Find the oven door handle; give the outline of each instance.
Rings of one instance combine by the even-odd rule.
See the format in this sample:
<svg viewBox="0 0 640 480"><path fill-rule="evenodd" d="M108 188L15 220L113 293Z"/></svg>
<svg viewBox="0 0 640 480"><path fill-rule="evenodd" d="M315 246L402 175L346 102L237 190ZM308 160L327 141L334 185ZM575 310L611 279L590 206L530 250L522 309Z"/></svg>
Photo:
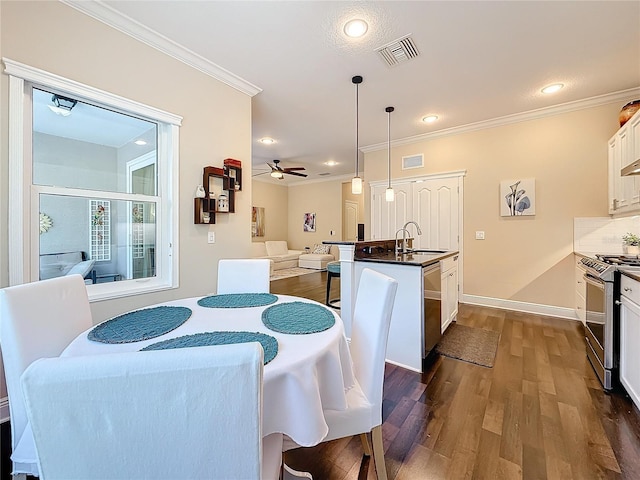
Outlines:
<svg viewBox="0 0 640 480"><path fill-rule="evenodd" d="M583 277L586 282L600 289L604 290L604 282L586 273Z"/></svg>

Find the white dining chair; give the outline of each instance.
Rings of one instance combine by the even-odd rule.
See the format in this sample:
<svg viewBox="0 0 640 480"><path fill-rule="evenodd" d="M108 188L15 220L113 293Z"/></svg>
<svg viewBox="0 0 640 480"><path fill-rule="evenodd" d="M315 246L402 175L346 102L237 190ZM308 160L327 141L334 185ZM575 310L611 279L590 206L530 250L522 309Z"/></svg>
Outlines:
<svg viewBox="0 0 640 480"><path fill-rule="evenodd" d="M370 431L373 442L373 456L378 479L387 480L382 439L382 401L386 348L392 311L398 284L396 280L373 270L364 268L358 287L352 323L350 350L357 384L347 392L347 409L342 411L325 410L325 418L330 431L323 441L327 441L360 434L366 456L371 456L371 451L367 435Z"/></svg>
<svg viewBox="0 0 640 480"><path fill-rule="evenodd" d="M220 259L218 265L217 293L222 294L245 293L269 293L270 289L270 273L271 261L268 259Z"/></svg>
<svg viewBox="0 0 640 480"><path fill-rule="evenodd" d="M280 474L282 455L282 434L272 434L262 440L263 349L258 342L240 344L43 359L34 362L22 375L22 385L38 454L39 467L43 480L166 479L278 479Z"/></svg>
<svg viewBox="0 0 640 480"><path fill-rule="evenodd" d="M20 378L26 368L35 360L45 357L57 357L72 340L83 331L92 326L92 318L85 283L81 275L71 275L0 289L0 342L8 394L12 441L12 450L13 474L27 474L38 476L37 461L32 445L23 395L20 386Z"/></svg>

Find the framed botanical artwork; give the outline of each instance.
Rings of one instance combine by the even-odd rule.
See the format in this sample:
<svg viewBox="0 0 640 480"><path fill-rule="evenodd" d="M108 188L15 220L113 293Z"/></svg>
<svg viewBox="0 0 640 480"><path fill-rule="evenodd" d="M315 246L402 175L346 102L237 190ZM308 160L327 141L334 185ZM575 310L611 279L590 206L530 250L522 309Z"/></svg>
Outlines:
<svg viewBox="0 0 640 480"><path fill-rule="evenodd" d="M518 180L506 180L500 182L500 216L530 216L535 215L535 179L522 179Z"/></svg>
<svg viewBox="0 0 640 480"><path fill-rule="evenodd" d="M265 237L265 211L264 207L252 207L252 237Z"/></svg>
<svg viewBox="0 0 640 480"><path fill-rule="evenodd" d="M308 232L315 232L316 230L316 214L314 213L305 213L304 216L303 231Z"/></svg>

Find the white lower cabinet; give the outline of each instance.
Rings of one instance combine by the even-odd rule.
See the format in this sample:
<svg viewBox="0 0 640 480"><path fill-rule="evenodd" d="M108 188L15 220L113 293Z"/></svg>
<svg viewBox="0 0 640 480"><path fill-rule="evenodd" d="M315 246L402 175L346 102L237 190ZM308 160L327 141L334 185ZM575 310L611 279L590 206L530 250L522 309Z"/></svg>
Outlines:
<svg viewBox="0 0 640 480"><path fill-rule="evenodd" d="M452 321L456 319L458 311L458 255L446 259L441 262L441 286L442 330L443 334Z"/></svg>
<svg viewBox="0 0 640 480"><path fill-rule="evenodd" d="M586 320L586 284L584 280L584 270L578 266L576 266L575 271L575 310L576 316L585 326ZM579 265L579 257L577 262Z"/></svg>
<svg viewBox="0 0 640 480"><path fill-rule="evenodd" d="M640 409L640 371L638 367L640 363L640 330L640 283L623 275L621 281L620 340L620 350L619 369L620 381L636 406Z"/></svg>

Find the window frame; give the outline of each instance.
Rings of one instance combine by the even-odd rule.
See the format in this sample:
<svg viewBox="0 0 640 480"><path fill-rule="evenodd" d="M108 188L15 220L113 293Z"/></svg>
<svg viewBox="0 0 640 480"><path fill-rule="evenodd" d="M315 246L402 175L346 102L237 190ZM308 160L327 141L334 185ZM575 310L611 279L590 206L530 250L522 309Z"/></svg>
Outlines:
<svg viewBox="0 0 640 480"><path fill-rule="evenodd" d="M88 285L87 291L90 301L104 300L154 292L178 287L179 257L178 253L179 227L179 129L182 117L80 83L3 57L6 73L9 77L9 178L8 215L9 285L15 285L39 280L39 220L39 194L58 193L66 189L55 187L36 185L32 183L32 88L52 89L83 101L138 117L157 124L158 130L157 155L157 179L158 183L157 200L156 277L151 277ZM95 199L96 191L73 189L72 195ZM127 194L105 194L101 192L99 197L104 199L127 200Z"/></svg>

